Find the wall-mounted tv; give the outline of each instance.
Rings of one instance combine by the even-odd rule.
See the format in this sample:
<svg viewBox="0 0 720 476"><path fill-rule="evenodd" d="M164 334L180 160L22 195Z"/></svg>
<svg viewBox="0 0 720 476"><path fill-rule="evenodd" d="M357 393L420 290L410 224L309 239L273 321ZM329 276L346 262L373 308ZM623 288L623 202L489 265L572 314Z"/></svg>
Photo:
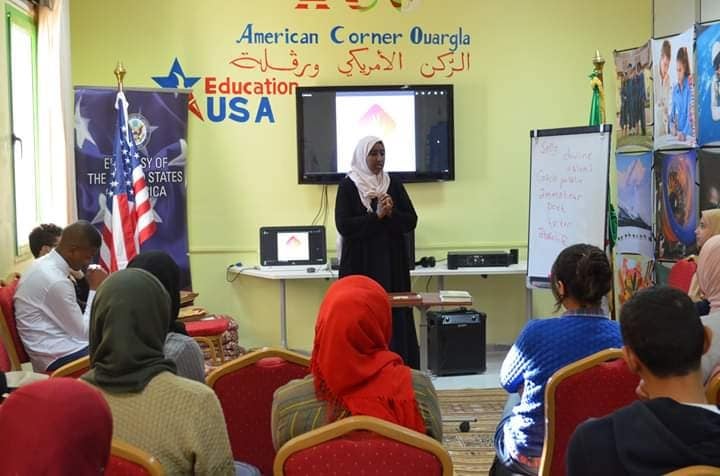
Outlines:
<svg viewBox="0 0 720 476"><path fill-rule="evenodd" d="M454 181L453 85L389 85L385 86L348 86L298 87L296 91L298 162L298 184L338 184L349 170L355 146L360 138L369 135L379 136L383 141L386 149L385 170L406 182Z"/></svg>

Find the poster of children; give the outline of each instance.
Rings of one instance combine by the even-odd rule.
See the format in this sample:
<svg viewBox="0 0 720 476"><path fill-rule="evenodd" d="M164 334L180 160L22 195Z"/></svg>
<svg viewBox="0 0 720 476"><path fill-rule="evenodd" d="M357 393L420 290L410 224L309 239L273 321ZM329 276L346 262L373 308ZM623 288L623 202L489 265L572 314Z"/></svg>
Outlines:
<svg viewBox="0 0 720 476"><path fill-rule="evenodd" d="M720 208L720 151L713 151L710 149L700 149L698 153L700 184L700 210Z"/></svg>
<svg viewBox="0 0 720 476"><path fill-rule="evenodd" d="M696 251L696 243L695 230L697 226L699 212L698 207L698 192L696 182L696 154L694 150L680 152L664 152L656 151L655 156L656 204L656 228L657 258L666 260L671 259L680 259Z"/></svg>
<svg viewBox="0 0 720 476"><path fill-rule="evenodd" d="M655 112L654 117L654 140L656 149L682 147L694 147L696 143L696 127L693 89L695 80L692 69L692 60L694 53L694 27L683 33L662 39L652 40Z"/></svg>
<svg viewBox="0 0 720 476"><path fill-rule="evenodd" d="M614 58L617 81L617 112L616 116L617 138L617 151L625 151L641 149L652 149L653 118L652 81L652 57L650 49L650 41L643 46L627 50L614 52Z"/></svg>
<svg viewBox="0 0 720 476"><path fill-rule="evenodd" d="M697 26L696 55L697 79L696 83L697 93L698 135L697 141L699 146L710 145L720 145L720 23Z"/></svg>

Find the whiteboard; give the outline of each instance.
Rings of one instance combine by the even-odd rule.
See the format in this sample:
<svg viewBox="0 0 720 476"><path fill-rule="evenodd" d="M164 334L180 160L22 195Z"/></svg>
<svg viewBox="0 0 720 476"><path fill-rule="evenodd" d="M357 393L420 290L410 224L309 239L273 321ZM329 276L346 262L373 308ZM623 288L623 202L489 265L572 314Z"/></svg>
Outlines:
<svg viewBox="0 0 720 476"><path fill-rule="evenodd" d="M531 152L528 245L528 285L547 285L553 262L563 249L576 243L587 243L603 248L605 240L611 125L606 124L602 126L580 127L531 131Z"/></svg>

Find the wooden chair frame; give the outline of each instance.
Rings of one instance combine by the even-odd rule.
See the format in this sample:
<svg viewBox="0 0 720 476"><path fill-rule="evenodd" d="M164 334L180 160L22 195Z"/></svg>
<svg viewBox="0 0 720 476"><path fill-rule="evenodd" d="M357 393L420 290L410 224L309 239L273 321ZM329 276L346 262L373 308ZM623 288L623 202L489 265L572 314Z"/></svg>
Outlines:
<svg viewBox="0 0 720 476"><path fill-rule="evenodd" d="M716 372L708 381L706 387L706 398L710 404L717 404L720 397L720 372Z"/></svg>
<svg viewBox="0 0 720 476"><path fill-rule="evenodd" d="M71 375L80 370L90 368L90 356L84 356L62 366L51 373L50 377L54 378L59 377L63 377Z"/></svg>
<svg viewBox="0 0 720 476"><path fill-rule="evenodd" d="M192 338L199 344L203 344L207 346L210 354L210 359L214 365L219 365L225 362L224 351L222 345L222 339L221 334L217 336L193 336Z"/></svg>
<svg viewBox="0 0 720 476"><path fill-rule="evenodd" d="M715 467L703 465L696 465L678 469L667 474L666 476L720 476L720 467Z"/></svg>
<svg viewBox="0 0 720 476"><path fill-rule="evenodd" d="M279 357L290 362L310 368L310 359L298 353L278 348L270 348L266 347L249 353L220 366L209 374L206 379L206 384L212 388L217 381L222 377L233 372L237 369L249 366L264 358L273 357Z"/></svg>
<svg viewBox="0 0 720 476"><path fill-rule="evenodd" d="M141 449L122 440L115 438L112 439L111 454L141 466L146 470L149 476L164 476L164 469L158 460L153 456Z"/></svg>
<svg viewBox="0 0 720 476"><path fill-rule="evenodd" d="M14 342L9 327L6 317L0 309L0 338L2 339L11 364L11 370L16 371L22 370L22 365ZM5 286L13 279L19 279L19 274L15 273L12 273L8 276L7 281L0 281L0 286Z"/></svg>
<svg viewBox="0 0 720 476"><path fill-rule="evenodd" d="M546 386L545 395L545 438L539 471L539 476L549 476L551 467L553 453L555 444L554 437L556 413L555 398L555 392L557 388L566 378L584 371L601 363L623 358L622 349L612 348L603 350L572 363L556 371L550 378Z"/></svg>
<svg viewBox="0 0 720 476"><path fill-rule="evenodd" d="M280 448L274 461L273 470L275 476L284 476L284 464L291 455L297 452L336 438L357 430L367 430L387 438L428 452L434 455L441 463L443 476L453 476L453 464L450 456L446 449L438 442L430 437L401 426L374 417L364 416L353 416L336 421L291 439Z"/></svg>

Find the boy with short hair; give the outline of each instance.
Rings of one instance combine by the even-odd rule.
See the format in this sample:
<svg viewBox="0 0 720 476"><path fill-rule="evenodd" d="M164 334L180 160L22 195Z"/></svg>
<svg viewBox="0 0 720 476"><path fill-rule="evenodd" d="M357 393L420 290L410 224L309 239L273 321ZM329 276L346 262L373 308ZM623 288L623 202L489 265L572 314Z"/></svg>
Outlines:
<svg viewBox="0 0 720 476"><path fill-rule="evenodd" d="M666 287L656 287L640 291L623 306L621 313L621 330L624 344L623 351L628 367L643 379L637 393L645 398L602 418L588 420L577 428L570 441L567 456L567 475L652 474L664 474L686 466L697 465L720 466L720 409L706 401L700 365L701 356L707 350L713 333L702 324L689 297L681 291Z"/></svg>

